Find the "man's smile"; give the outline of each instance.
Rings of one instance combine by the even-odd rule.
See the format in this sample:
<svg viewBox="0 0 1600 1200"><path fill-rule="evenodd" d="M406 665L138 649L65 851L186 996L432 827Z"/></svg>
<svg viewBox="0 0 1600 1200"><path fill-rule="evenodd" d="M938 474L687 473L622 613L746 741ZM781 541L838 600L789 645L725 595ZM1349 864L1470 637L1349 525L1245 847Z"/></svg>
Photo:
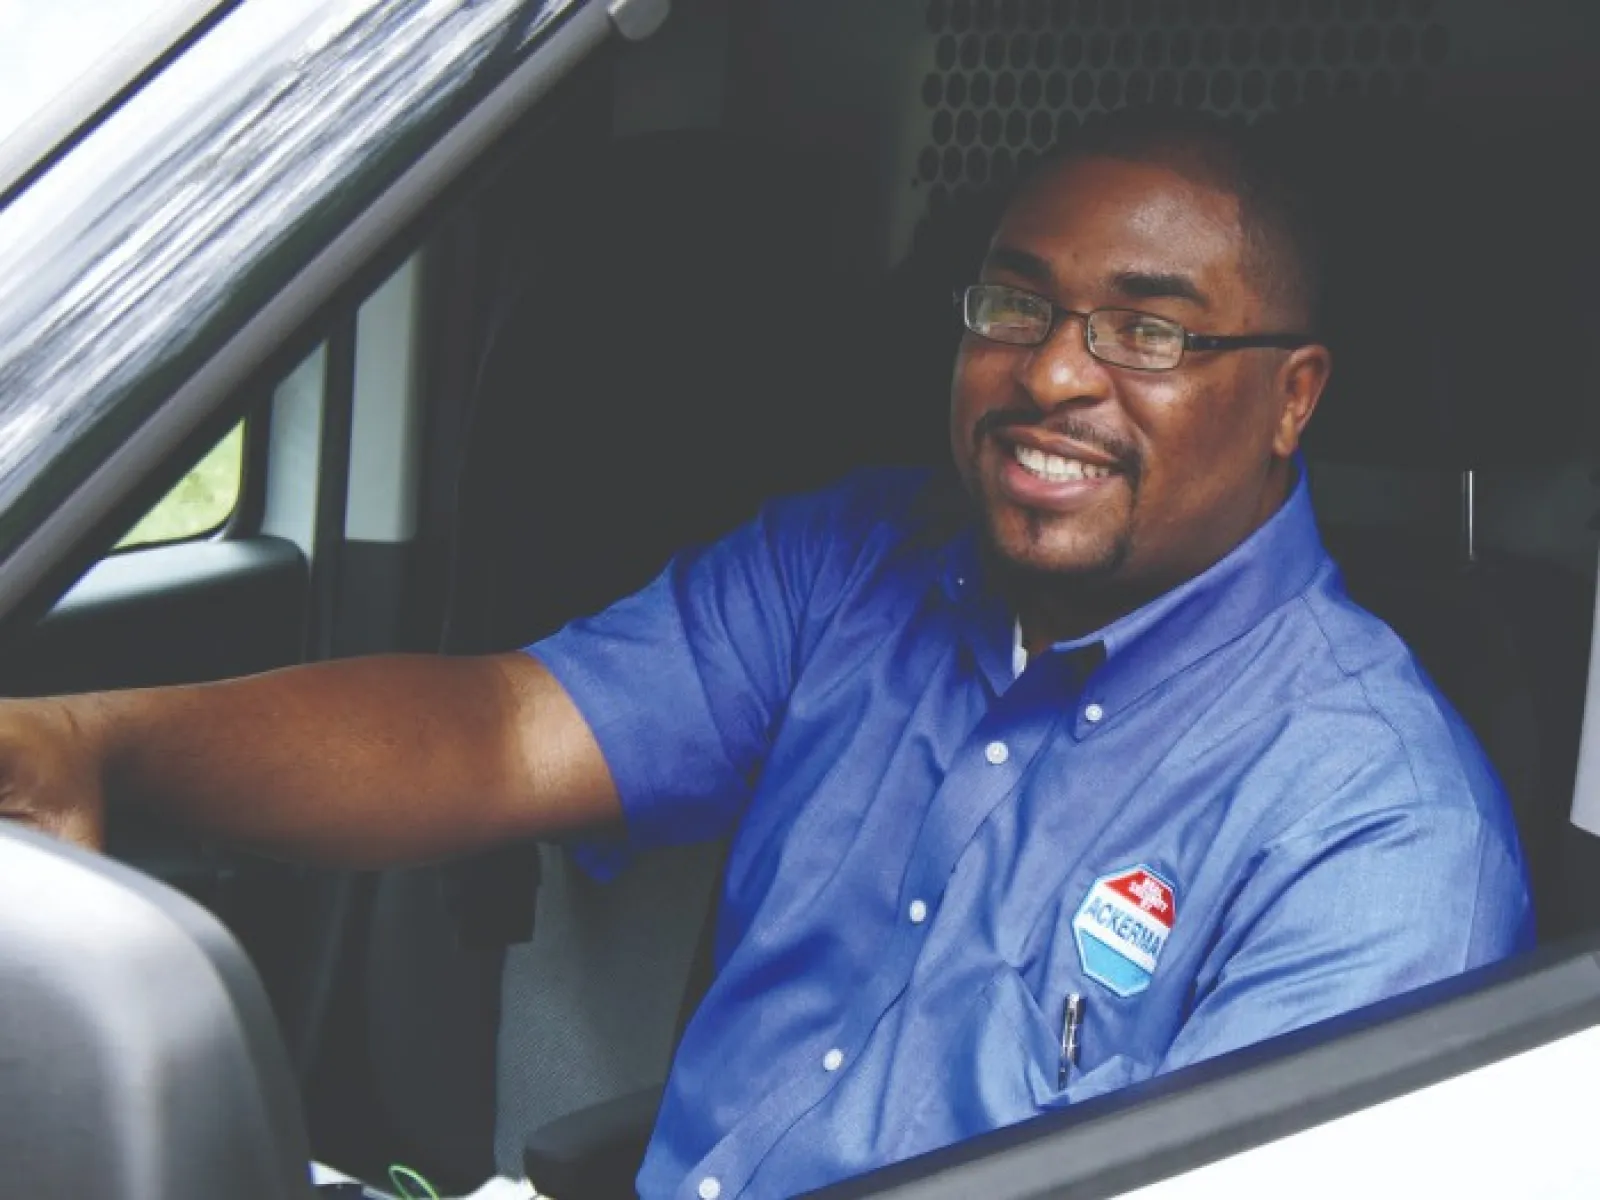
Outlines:
<svg viewBox="0 0 1600 1200"><path fill-rule="evenodd" d="M989 440L998 457L997 484L1005 500L1021 507L1066 513L1104 498L1119 480L1127 481L1127 474L1117 456L1084 441L1038 426L1011 425L994 430Z"/></svg>
<svg viewBox="0 0 1600 1200"><path fill-rule="evenodd" d="M1029 472L1039 478L1051 482L1062 482L1084 480L1097 480L1109 477L1112 473L1110 468L1078 459L1049 453L1030 446L1020 444L1013 447L1013 456L1016 462Z"/></svg>

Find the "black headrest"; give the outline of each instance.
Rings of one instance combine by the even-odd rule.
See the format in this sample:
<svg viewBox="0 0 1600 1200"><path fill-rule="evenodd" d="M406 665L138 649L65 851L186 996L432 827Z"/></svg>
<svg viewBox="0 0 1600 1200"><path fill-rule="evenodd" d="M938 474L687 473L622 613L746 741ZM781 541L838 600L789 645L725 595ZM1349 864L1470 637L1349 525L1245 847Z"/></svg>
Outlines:
<svg viewBox="0 0 1600 1200"><path fill-rule="evenodd" d="M1334 377L1307 437L1311 457L1376 465L1462 467L1569 457L1575 440L1587 438L1588 404L1573 403L1573 391L1593 379L1584 345L1597 312L1586 283L1598 262L1593 206L1600 197L1570 147L1585 141L1571 128L1514 120L1489 126L1462 115L1401 105L1352 102L1308 108L1285 119L1283 129L1320 201L1329 249L1327 337L1335 353Z"/></svg>

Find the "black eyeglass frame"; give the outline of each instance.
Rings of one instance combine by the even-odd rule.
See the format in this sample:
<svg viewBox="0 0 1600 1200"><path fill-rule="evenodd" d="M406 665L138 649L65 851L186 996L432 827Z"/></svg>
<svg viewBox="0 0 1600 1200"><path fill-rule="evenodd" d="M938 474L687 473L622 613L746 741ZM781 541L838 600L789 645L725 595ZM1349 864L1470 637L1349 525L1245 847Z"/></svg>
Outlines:
<svg viewBox="0 0 1600 1200"><path fill-rule="evenodd" d="M1226 351L1255 348L1295 349L1316 343L1317 339L1311 334L1282 332L1229 335L1194 333L1172 318L1139 310L1110 306L1085 311L1073 310L1057 304L1048 297L1008 284L980 284L955 289L952 298L965 328L975 336L995 344L1033 348L1046 344L1055 333L1065 317L1082 318L1085 350L1098 360L1121 369L1157 373L1173 370L1182 365L1184 355L1191 351ZM1182 333L1182 349L1178 360L1169 366L1134 366L1109 360L1096 351L1089 334L1090 320L1101 312L1128 313L1170 325ZM968 318L968 297L979 288L1004 290L1031 298L1050 307L1051 321L1038 341L1010 341L991 337L973 328Z"/></svg>

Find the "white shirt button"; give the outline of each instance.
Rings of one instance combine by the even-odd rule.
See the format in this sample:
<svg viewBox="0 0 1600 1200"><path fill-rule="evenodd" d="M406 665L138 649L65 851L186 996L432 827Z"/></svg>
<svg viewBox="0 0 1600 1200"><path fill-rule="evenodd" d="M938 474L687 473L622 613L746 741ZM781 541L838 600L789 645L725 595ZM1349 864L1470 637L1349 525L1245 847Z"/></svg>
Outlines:
<svg viewBox="0 0 1600 1200"><path fill-rule="evenodd" d="M1098 704L1091 703L1085 708L1083 713L1085 720L1092 724L1097 724L1104 718L1105 714L1104 709Z"/></svg>
<svg viewBox="0 0 1600 1200"><path fill-rule="evenodd" d="M701 1200L718 1200L722 1191L722 1185L716 1177L706 1177L699 1182L697 1193Z"/></svg>
<svg viewBox="0 0 1600 1200"><path fill-rule="evenodd" d="M829 1072L835 1072L842 1066L844 1059L843 1052L836 1048L828 1051L823 1060L824 1069Z"/></svg>
<svg viewBox="0 0 1600 1200"><path fill-rule="evenodd" d="M1005 743L998 741L989 743L985 751L985 757L990 764L998 766L1006 763L1009 758L1009 749Z"/></svg>
<svg viewBox="0 0 1600 1200"><path fill-rule="evenodd" d="M928 913L928 907L925 901L917 899L910 904L908 912L910 921L914 924L921 924L926 920Z"/></svg>

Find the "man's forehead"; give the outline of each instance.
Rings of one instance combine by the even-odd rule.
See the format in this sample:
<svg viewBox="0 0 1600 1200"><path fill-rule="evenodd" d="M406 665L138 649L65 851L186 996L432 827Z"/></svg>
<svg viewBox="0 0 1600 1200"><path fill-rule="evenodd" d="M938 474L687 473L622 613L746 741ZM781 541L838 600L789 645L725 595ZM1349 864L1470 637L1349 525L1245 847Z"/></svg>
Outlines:
<svg viewBox="0 0 1600 1200"><path fill-rule="evenodd" d="M1089 284L1098 298L1132 304L1155 299L1179 300L1204 310L1211 309L1213 297L1202 274L1188 272L1170 260L1155 259L1147 266L1139 260L1111 260L1109 267L1096 273L1092 279L1073 278L1080 272L1069 269L1058 270L1056 264L1031 252L1004 244L992 245L986 261L986 271L991 274L1002 273L1028 282L1047 293L1070 291L1073 284Z"/></svg>
<svg viewBox="0 0 1600 1200"><path fill-rule="evenodd" d="M1069 235L1081 226L1093 225L1100 234L1116 233L1130 238L1166 241L1177 238L1216 247L1236 248L1243 238L1238 199L1228 190L1170 166L1111 158L1068 159L1045 167L1012 199L1000 221L1000 231Z"/></svg>
<svg viewBox="0 0 1600 1200"><path fill-rule="evenodd" d="M1182 259L1192 268L1214 263L1237 263L1244 241L1237 198L1226 190L1166 165L1107 158L1071 159L1045 167L1010 203L999 224L994 244L1050 251L1046 258L1059 253L1082 254L1100 248L1156 258Z"/></svg>

